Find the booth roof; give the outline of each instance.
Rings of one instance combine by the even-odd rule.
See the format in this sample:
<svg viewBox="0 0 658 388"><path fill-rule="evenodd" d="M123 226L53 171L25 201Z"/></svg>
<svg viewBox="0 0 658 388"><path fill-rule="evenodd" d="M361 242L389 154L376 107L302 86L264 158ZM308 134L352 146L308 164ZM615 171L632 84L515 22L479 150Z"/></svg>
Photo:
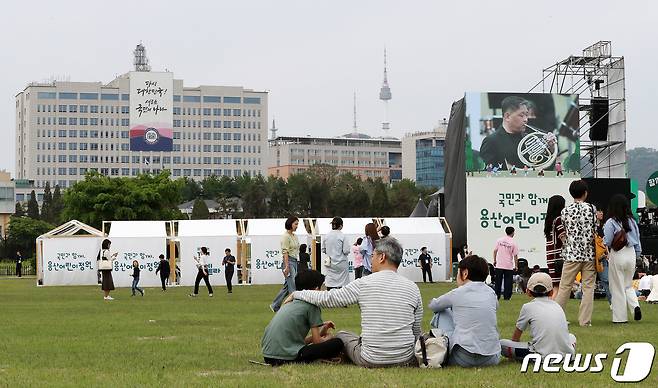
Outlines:
<svg viewBox="0 0 658 388"><path fill-rule="evenodd" d="M38 239L44 238L63 237L67 237L75 235L78 236L84 236L103 237L103 233L100 231L88 225L76 220L71 220L38 237ZM79 231L83 231L87 233L87 235L76 235Z"/></svg>
<svg viewBox="0 0 658 388"><path fill-rule="evenodd" d="M372 218L343 218L343 227L342 232L347 235L365 235L365 228L366 224L373 222ZM316 231L321 234L327 234L332 230L331 226L331 222L333 218L318 218L316 221Z"/></svg>
<svg viewBox="0 0 658 388"><path fill-rule="evenodd" d="M118 237L167 237L166 228L166 221L112 221L109 234L109 238Z"/></svg>
<svg viewBox="0 0 658 388"><path fill-rule="evenodd" d="M391 236L413 234L445 234L445 232L438 217L426 217L422 218L387 218L384 220L384 224L391 227Z"/></svg>
<svg viewBox="0 0 658 388"><path fill-rule="evenodd" d="M279 236L285 234L285 223L286 219L250 219L247 224L248 236ZM299 225L295 234L298 236L304 236L308 234L303 223L303 219L300 219Z"/></svg>
<svg viewBox="0 0 658 388"><path fill-rule="evenodd" d="M215 219L211 220L182 220L178 222L178 236L181 237L206 236L237 236L236 224L236 220L230 219Z"/></svg>

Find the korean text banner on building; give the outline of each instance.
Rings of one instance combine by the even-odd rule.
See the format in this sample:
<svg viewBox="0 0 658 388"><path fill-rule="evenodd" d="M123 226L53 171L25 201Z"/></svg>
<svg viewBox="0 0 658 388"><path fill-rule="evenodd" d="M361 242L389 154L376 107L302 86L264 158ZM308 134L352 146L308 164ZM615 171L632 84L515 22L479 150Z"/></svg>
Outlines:
<svg viewBox="0 0 658 388"><path fill-rule="evenodd" d="M173 151L173 74L169 72L130 72L130 151Z"/></svg>
<svg viewBox="0 0 658 388"><path fill-rule="evenodd" d="M579 174L580 168L578 95L531 93L478 93L466 93L466 169L470 175L508 176L512 175L535 176L559 176Z"/></svg>
<svg viewBox="0 0 658 388"><path fill-rule="evenodd" d="M515 228L514 238L519 247L519 258L525 258L531 267L536 264L546 268L545 239L543 231L548 201L552 195L562 195L568 204L572 200L568 190L571 182L578 178L568 179L541 177L530 177L526 178L512 177L489 178L485 177L467 177L467 240L469 248L474 253L482 256L492 263L492 256L497 238L505 237L505 228L511 226Z"/></svg>

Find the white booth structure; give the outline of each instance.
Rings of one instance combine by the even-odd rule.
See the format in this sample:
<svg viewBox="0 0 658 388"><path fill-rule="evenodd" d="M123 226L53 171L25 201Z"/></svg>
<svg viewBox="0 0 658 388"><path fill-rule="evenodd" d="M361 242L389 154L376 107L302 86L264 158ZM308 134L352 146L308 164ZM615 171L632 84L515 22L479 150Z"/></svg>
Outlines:
<svg viewBox="0 0 658 388"><path fill-rule="evenodd" d="M118 254L113 266L113 280L116 287L130 287L132 283L132 260L137 260L141 269L139 286L152 287L160 285L160 278L155 272L159 263L159 255L167 253L167 221L111 221L108 238L111 242L110 252Z"/></svg>
<svg viewBox="0 0 658 388"><path fill-rule="evenodd" d="M403 255L402 262L398 270L400 274L415 282L422 282L422 271L418 260L422 247L427 247L428 251L432 258L432 276L434 281L449 281L451 273L451 234L444 220L436 217L420 217L416 218L383 218L383 224L391 228L391 236L396 238L403 247Z"/></svg>
<svg viewBox="0 0 658 388"><path fill-rule="evenodd" d="M211 258L208 263L211 284L221 286L226 284L222 262L226 248L230 248L238 263L234 276L234 283L240 283L238 278L242 272L241 284L282 284L284 280L281 269L282 259L280 243L285 230L285 219L150 221L108 221L103 223L103 232L74 220L68 222L37 238L37 272L39 285L97 285L98 281L96 261L103 238L111 240L110 253L119 253L113 265L113 279L116 287L131 287L132 262L136 259L141 269L140 286L160 287L160 277L155 273L161 253L168 258L173 278L175 264L180 268L179 285L192 286L198 274L194 259L203 245L209 249ZM448 225L443 218L430 217L426 218L344 218L343 232L352 246L363 235L366 223L391 227L391 235L401 243L404 253L399 273L415 282L422 281L422 274L418 261L421 247L426 246L433 260L432 274L435 281L451 280L451 234ZM325 237L331 230L331 218L301 219L296 233L300 243L310 247L312 264ZM354 279L353 256L350 252L350 279ZM176 255L175 244L180 247ZM109 223L109 234L105 234Z"/></svg>
<svg viewBox="0 0 658 388"><path fill-rule="evenodd" d="M284 280L281 268L282 260L280 245L281 239L285 231L285 225L286 219L251 219L246 221L246 233L244 237L247 244L251 247L250 264L251 284L283 284ZM304 225L303 219L300 219L298 228L295 233L297 236L300 244L311 244L313 240L306 229ZM297 251L296 256L300 256Z"/></svg>
<svg viewBox="0 0 658 388"><path fill-rule="evenodd" d="M70 285L94 285L98 283L96 258L99 252L103 236L103 232L76 220L72 220L38 237L36 241L37 261L37 284L45 286Z"/></svg>
<svg viewBox="0 0 658 388"><path fill-rule="evenodd" d="M179 281L182 286L193 286L198 272L194 258L200 253L202 247L208 247L210 258L208 265L209 280L212 285L227 285L222 264L225 248L231 249L232 256L239 257L238 251L240 247L237 223L240 220L226 219L214 219L212 220L184 220L178 221L178 240L180 244L179 257L181 275ZM233 277L233 284L237 284L237 267Z"/></svg>

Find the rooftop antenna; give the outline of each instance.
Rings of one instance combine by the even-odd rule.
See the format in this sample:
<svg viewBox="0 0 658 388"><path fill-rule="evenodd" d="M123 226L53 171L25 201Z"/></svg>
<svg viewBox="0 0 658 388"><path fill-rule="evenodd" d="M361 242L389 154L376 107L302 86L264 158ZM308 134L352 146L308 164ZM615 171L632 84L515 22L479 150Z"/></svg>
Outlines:
<svg viewBox="0 0 658 388"><path fill-rule="evenodd" d="M140 42L133 51L134 57L134 61L135 71L142 72L147 72L151 71L151 67L150 67L148 59L146 55L146 50L144 45Z"/></svg>
<svg viewBox="0 0 658 388"><path fill-rule="evenodd" d="M276 133L279 130L276 127L275 121L274 117L272 123L272 128L270 129L271 133L271 139L274 140L277 138Z"/></svg>
<svg viewBox="0 0 658 388"><path fill-rule="evenodd" d="M357 130L357 115L356 96L356 92L355 90L353 97L353 130L356 134Z"/></svg>
<svg viewBox="0 0 658 388"><path fill-rule="evenodd" d="M385 115L385 119L382 125L382 129L387 133L390 129L390 123L388 118L389 114L388 101L392 99L392 94L388 83L387 74L387 57L386 48L384 48L384 77L382 86L380 92L379 99L384 102Z"/></svg>

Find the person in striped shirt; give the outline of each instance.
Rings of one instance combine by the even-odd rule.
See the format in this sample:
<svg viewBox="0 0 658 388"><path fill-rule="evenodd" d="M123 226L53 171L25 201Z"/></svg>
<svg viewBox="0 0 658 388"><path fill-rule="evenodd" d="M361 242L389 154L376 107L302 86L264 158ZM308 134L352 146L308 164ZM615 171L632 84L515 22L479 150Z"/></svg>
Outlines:
<svg viewBox="0 0 658 388"><path fill-rule="evenodd" d="M339 289L333 289L329 291L295 291L288 300L301 300L323 308L341 307L358 304L361 311L361 336L345 331L337 332L336 337L342 340L345 354L355 365L366 367L381 367L414 365L416 361L414 354L414 343L421 334L421 322L423 315L423 306L420 292L416 284L397 273L403 254L403 248L395 238L387 237L376 241L372 261L373 275L360 278Z"/></svg>

